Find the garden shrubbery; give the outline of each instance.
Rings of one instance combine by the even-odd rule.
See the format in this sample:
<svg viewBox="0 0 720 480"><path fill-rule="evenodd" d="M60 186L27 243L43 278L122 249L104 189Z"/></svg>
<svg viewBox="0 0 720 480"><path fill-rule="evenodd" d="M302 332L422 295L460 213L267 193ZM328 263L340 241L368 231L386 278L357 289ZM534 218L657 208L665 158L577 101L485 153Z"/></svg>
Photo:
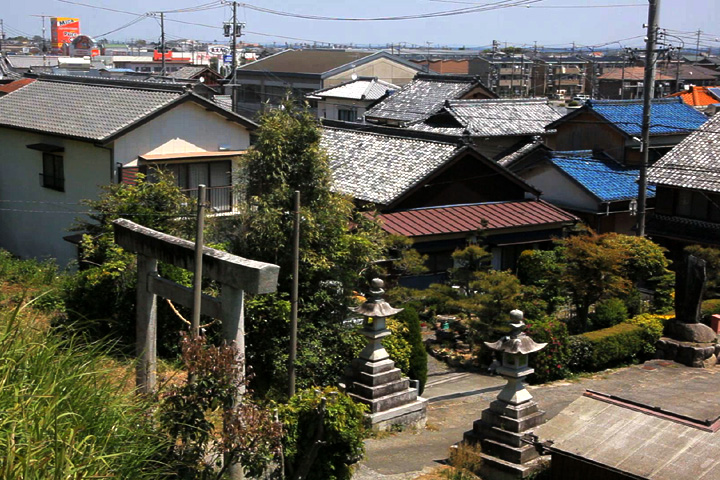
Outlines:
<svg viewBox="0 0 720 480"><path fill-rule="evenodd" d="M526 333L535 341L539 343L548 343L545 348L530 356L530 366L535 369L535 374L528 379L533 383L542 383L563 378L569 373L568 365L570 358L569 337L566 325L558 319L546 318L539 320L528 320L526 329Z"/></svg>
<svg viewBox="0 0 720 480"><path fill-rule="evenodd" d="M642 352L645 344L645 332L642 327L628 323L621 323L612 327L585 333L579 336L585 340L590 350L586 359L587 365L583 365L583 370L592 371L597 371L632 361Z"/></svg>

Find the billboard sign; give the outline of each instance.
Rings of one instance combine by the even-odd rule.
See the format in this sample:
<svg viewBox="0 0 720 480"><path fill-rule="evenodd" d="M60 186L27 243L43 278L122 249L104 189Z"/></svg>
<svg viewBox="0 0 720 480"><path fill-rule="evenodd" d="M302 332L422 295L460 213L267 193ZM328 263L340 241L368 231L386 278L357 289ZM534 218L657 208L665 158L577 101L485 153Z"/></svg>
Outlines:
<svg viewBox="0 0 720 480"><path fill-rule="evenodd" d="M71 43L80 33L79 20L78 18L61 17L51 17L50 21L51 31L51 47L54 53L59 53L63 50L63 45Z"/></svg>
<svg viewBox="0 0 720 480"><path fill-rule="evenodd" d="M70 54L74 57L95 56L100 55L100 48L96 41L87 35L78 35L72 42L70 46Z"/></svg>

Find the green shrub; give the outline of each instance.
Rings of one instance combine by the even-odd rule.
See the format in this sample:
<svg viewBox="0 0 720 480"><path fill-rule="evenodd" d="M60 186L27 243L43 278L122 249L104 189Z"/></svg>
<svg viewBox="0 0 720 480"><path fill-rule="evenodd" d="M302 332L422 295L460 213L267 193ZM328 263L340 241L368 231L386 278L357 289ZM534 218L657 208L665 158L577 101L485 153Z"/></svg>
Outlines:
<svg viewBox="0 0 720 480"><path fill-rule="evenodd" d="M164 454L170 446L165 437L154 431L150 415L151 404L129 392L125 392L123 375L101 360L106 351L95 344L81 344L72 337L62 338L19 325L15 313L0 314L0 444L0 475L4 479L31 480L97 478L157 479L170 477L162 461Z"/></svg>
<svg viewBox="0 0 720 480"><path fill-rule="evenodd" d="M597 329L602 328L607 328L625 321L628 317L627 308L623 300L616 298L610 298L601 301L596 304L594 312L590 315L593 327Z"/></svg>
<svg viewBox="0 0 720 480"><path fill-rule="evenodd" d="M720 314L720 299L712 299L703 301L701 307L701 317L703 322L710 323L710 317L714 314Z"/></svg>
<svg viewBox="0 0 720 480"><path fill-rule="evenodd" d="M11 283L20 284L26 287L46 286L52 283L58 273L57 265L52 260L40 261L32 259L23 260L16 257L4 250L0 250L0 280Z"/></svg>
<svg viewBox="0 0 720 480"><path fill-rule="evenodd" d="M587 367L591 371L596 371L616 366L636 359L643 354L643 350L646 343L644 328L628 323L621 323L611 327L582 334L581 336L590 342L591 352Z"/></svg>
<svg viewBox="0 0 720 480"><path fill-rule="evenodd" d="M279 416L284 425L283 442L286 478L294 478L306 458L313 460L306 475L302 477L308 480L350 480L352 473L351 466L363 458L364 450L363 440L365 436L364 418L365 406L354 402L347 395L330 386L323 390L315 389L304 390L291 398L288 404L279 406ZM325 410L322 425L322 432L318 432L320 412L323 401ZM315 458L311 458L313 451L317 452ZM321 443L317 444L318 436Z"/></svg>
<svg viewBox="0 0 720 480"><path fill-rule="evenodd" d="M394 318L388 318L386 322L388 330L393 334L383 339L383 344L391 359L395 362L395 366L401 370L403 374L409 376L410 366L410 360L412 352L412 346L405 338L410 334L406 324L399 320Z"/></svg>
<svg viewBox="0 0 720 480"><path fill-rule="evenodd" d="M538 352L530 355L529 365L535 369L535 373L529 379L531 383L540 383L565 378L568 372L568 362L570 358L570 352L568 343L569 337L566 325L557 319L547 318L533 321L527 321L526 333L535 341L539 343L547 343L546 347Z"/></svg>
<svg viewBox="0 0 720 480"><path fill-rule="evenodd" d="M583 372L591 370L593 350L593 344L589 339L582 335L574 335L569 337L569 342L568 342L570 354L569 361L568 360L569 369L573 372Z"/></svg>
<svg viewBox="0 0 720 480"><path fill-rule="evenodd" d="M407 335L406 339L410 345L411 351L409 361L408 377L419 381L419 393L422 394L427 378L427 352L423 341L418 313L413 307L407 307L395 317L396 319L403 322L407 329Z"/></svg>
<svg viewBox="0 0 720 480"><path fill-rule="evenodd" d="M643 329L645 342L643 346L643 353L647 355L653 355L656 349L655 345L657 341L662 335L664 328L664 322L662 318L649 314L640 314L626 321L628 323L639 326Z"/></svg>

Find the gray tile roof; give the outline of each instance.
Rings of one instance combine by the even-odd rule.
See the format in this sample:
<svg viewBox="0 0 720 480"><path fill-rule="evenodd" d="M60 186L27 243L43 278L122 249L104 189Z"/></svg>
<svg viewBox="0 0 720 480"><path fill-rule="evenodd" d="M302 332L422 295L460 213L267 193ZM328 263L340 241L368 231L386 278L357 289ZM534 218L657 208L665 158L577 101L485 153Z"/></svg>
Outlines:
<svg viewBox="0 0 720 480"><path fill-rule="evenodd" d="M329 156L335 190L352 196L357 199L384 205L388 205L432 172L452 158L459 149L455 144L445 143L365 132L324 127L322 131L321 145Z"/></svg>
<svg viewBox="0 0 720 480"><path fill-rule="evenodd" d="M426 118L440 109L446 100L453 100L461 98L466 93L479 84L477 79L469 76L465 78L454 76L428 75L418 74L414 80L392 95L379 103L366 113L366 118L372 118L397 121L403 123L417 122Z"/></svg>
<svg viewBox="0 0 720 480"><path fill-rule="evenodd" d="M520 136L545 134L547 125L562 117L562 114L552 107L546 99L480 99L476 100L458 100L446 102L444 110L452 116L461 128L451 129L444 127L435 127L431 119L408 126L417 130L453 134L453 130L460 136L465 129L472 136Z"/></svg>
<svg viewBox="0 0 720 480"><path fill-rule="evenodd" d="M10 55L6 57L11 68L17 69L30 69L34 67L54 67L58 66L58 56L47 56L44 58L40 55Z"/></svg>
<svg viewBox="0 0 720 480"><path fill-rule="evenodd" d="M498 160L498 164L499 164L507 168L511 165L516 161L538 148L540 148L544 144L538 140L531 141L533 142L528 143L517 150L503 157Z"/></svg>
<svg viewBox="0 0 720 480"><path fill-rule="evenodd" d="M381 98L390 90L399 90L399 86L374 78L362 78L339 85L319 90L310 94L308 96L326 98L338 98L354 100L366 100L373 101Z"/></svg>
<svg viewBox="0 0 720 480"><path fill-rule="evenodd" d="M716 192L720 192L720 115L715 115L655 163L648 171L648 181L659 185L663 185Z"/></svg>
<svg viewBox="0 0 720 480"><path fill-rule="evenodd" d="M228 110L232 111L232 96L230 95L216 95L213 97L213 101L220 106Z"/></svg>
<svg viewBox="0 0 720 480"><path fill-rule="evenodd" d="M172 78L185 79L191 79L202 72L208 68L204 66L184 66L177 70L168 74L167 76Z"/></svg>
<svg viewBox="0 0 720 480"><path fill-rule="evenodd" d="M93 140L102 140L179 98L183 92L174 92L103 86L85 84L38 80L25 87L0 98L0 126L7 126Z"/></svg>

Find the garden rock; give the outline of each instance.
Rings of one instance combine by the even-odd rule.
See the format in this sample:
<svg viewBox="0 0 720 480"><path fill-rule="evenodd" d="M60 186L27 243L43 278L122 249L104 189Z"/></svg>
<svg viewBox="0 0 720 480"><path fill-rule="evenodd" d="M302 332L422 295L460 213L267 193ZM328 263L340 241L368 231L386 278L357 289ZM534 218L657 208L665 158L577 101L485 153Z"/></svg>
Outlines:
<svg viewBox="0 0 720 480"><path fill-rule="evenodd" d="M682 341L697 343L712 343L716 341L717 335L711 328L703 324L697 323L684 323L675 321L668 324L668 330L672 338Z"/></svg>

